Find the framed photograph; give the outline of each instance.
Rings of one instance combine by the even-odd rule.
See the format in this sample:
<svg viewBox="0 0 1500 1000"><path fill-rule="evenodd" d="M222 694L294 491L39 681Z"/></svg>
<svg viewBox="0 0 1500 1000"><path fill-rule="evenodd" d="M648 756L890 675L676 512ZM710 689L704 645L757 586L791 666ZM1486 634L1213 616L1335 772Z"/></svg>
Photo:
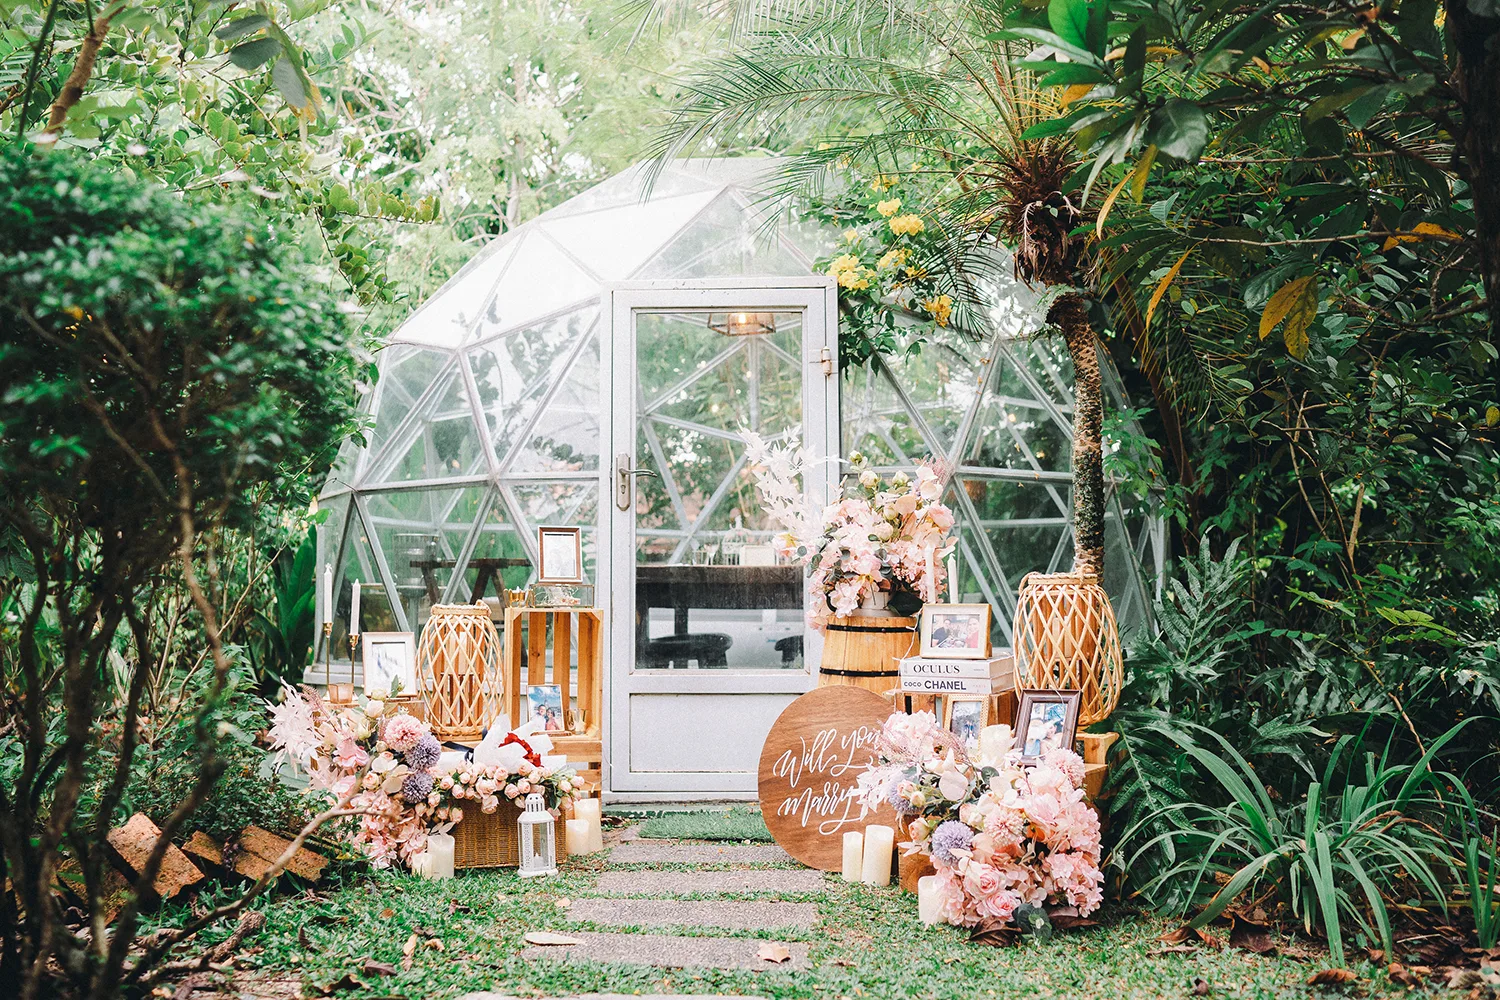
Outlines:
<svg viewBox="0 0 1500 1000"><path fill-rule="evenodd" d="M368 697L372 691L389 695L399 692L414 693L417 688L415 664L415 634L411 632L363 632L361 636L363 667L363 690Z"/></svg>
<svg viewBox="0 0 1500 1000"><path fill-rule="evenodd" d="M983 659L990 655L990 606L986 604L925 604L921 610L920 633L920 655L924 657L964 658Z"/></svg>
<svg viewBox="0 0 1500 1000"><path fill-rule="evenodd" d="M540 562L538 569L537 582L541 584L575 584L584 582L581 546L581 529L577 527L558 527L540 526L538 530L538 547Z"/></svg>
<svg viewBox="0 0 1500 1000"><path fill-rule="evenodd" d="M1082 692L1078 690L1022 690L1019 695L1016 717L1017 745L1021 752L1021 763L1036 764L1048 750L1055 748L1073 749Z"/></svg>
<svg viewBox="0 0 1500 1000"><path fill-rule="evenodd" d="M945 700L944 726L970 750L978 749L981 731L989 724L990 697L986 696L966 697L949 695Z"/></svg>
<svg viewBox="0 0 1500 1000"><path fill-rule="evenodd" d="M567 728L565 718L565 709L562 703L561 688L556 684L530 685L527 689L528 721L536 721L541 723L546 732L565 732Z"/></svg>

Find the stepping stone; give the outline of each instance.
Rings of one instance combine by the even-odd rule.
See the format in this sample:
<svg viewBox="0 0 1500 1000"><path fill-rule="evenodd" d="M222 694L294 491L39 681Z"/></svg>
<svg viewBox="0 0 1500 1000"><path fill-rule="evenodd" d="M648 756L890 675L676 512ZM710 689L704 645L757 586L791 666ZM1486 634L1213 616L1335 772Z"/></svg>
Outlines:
<svg viewBox="0 0 1500 1000"><path fill-rule="evenodd" d="M636 840L613 848L609 856L610 863L636 863L659 864L688 863L704 864L715 863L784 863L793 860L780 846L759 844L677 843L668 841Z"/></svg>
<svg viewBox="0 0 1500 1000"><path fill-rule="evenodd" d="M708 871L607 871L601 875L597 885L599 893L612 894L648 895L733 894L752 892L795 893L818 893L824 890L823 873L806 869L794 870L756 870Z"/></svg>
<svg viewBox="0 0 1500 1000"><path fill-rule="evenodd" d="M742 931L793 928L810 930L817 926L819 918L816 903L802 903L660 899L612 899L591 898L575 900L566 913L569 919L616 926L713 928Z"/></svg>
<svg viewBox="0 0 1500 1000"><path fill-rule="evenodd" d="M751 970L808 969L808 943L784 942L791 955L789 962L773 963L759 957L760 946L772 942L750 938L722 938L569 931L567 935L581 939L582 944L571 946L529 947L520 952L523 959L554 959L573 962L619 963L671 968L698 967Z"/></svg>

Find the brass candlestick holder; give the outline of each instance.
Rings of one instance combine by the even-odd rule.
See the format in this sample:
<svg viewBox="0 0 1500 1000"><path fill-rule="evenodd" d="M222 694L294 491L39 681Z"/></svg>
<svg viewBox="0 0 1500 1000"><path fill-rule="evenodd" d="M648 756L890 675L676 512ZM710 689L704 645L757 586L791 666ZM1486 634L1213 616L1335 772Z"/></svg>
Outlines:
<svg viewBox="0 0 1500 1000"><path fill-rule="evenodd" d="M325 692L331 682L331 650L332 620L324 622L322 627L324 640L325 654Z"/></svg>

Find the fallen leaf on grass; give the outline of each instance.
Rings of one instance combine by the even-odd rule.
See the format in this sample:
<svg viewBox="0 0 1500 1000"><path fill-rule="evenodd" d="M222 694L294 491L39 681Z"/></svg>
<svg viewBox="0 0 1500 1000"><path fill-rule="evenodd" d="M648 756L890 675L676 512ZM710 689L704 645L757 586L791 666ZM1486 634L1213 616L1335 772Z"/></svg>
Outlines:
<svg viewBox="0 0 1500 1000"><path fill-rule="evenodd" d="M403 946L402 951L403 956L401 964L402 970L408 971L412 968L416 949L419 943L419 934L413 933L409 937Z"/></svg>
<svg viewBox="0 0 1500 1000"><path fill-rule="evenodd" d="M1201 977L1195 977L1192 983L1191 994L1195 996L1206 996L1210 994L1211 989L1209 983Z"/></svg>
<svg viewBox="0 0 1500 1000"><path fill-rule="evenodd" d="M1422 985L1421 974L1431 972L1430 968L1420 966L1408 967L1398 962L1392 962L1387 968L1387 973L1390 979L1394 982L1411 987L1416 987Z"/></svg>
<svg viewBox="0 0 1500 1000"><path fill-rule="evenodd" d="M791 953L785 944L778 942L764 942L759 947L757 954L761 960L774 963L785 963L790 961Z"/></svg>
<svg viewBox="0 0 1500 1000"><path fill-rule="evenodd" d="M1151 950L1148 955L1157 955L1177 953L1192 953L1198 950L1196 946L1191 944L1176 944L1159 947Z"/></svg>
<svg viewBox="0 0 1500 1000"><path fill-rule="evenodd" d="M297 938L300 946L309 951L315 952L318 950L316 946L312 944L306 932L306 926L299 926Z"/></svg>
<svg viewBox="0 0 1500 1000"><path fill-rule="evenodd" d="M1359 977L1351 970L1344 968L1329 968L1315 972L1308 980L1309 985L1321 986L1344 985L1357 981Z"/></svg>
<svg viewBox="0 0 1500 1000"><path fill-rule="evenodd" d="M1248 915L1240 911L1233 910L1228 912L1232 925L1228 940L1231 946L1262 955L1273 952L1276 947L1270 936L1269 928L1262 911L1258 910Z"/></svg>
<svg viewBox="0 0 1500 1000"><path fill-rule="evenodd" d="M352 973L346 973L343 977L325 985L318 985L313 987L315 992L323 996L329 996L335 993L359 989L363 989L367 985Z"/></svg>
<svg viewBox="0 0 1500 1000"><path fill-rule="evenodd" d="M397 971L396 967L388 963L380 962L371 959L367 959L362 967L362 972L368 976L384 976L395 975Z"/></svg>
<svg viewBox="0 0 1500 1000"><path fill-rule="evenodd" d="M560 897L555 902L556 906L561 909L566 909L572 906L572 900L566 897Z"/></svg>
<svg viewBox="0 0 1500 1000"><path fill-rule="evenodd" d="M1057 930L1079 929L1097 926L1099 922L1082 916L1065 914L1058 915L1054 914L1051 918L1052 927Z"/></svg>
<svg viewBox="0 0 1500 1000"><path fill-rule="evenodd" d="M1194 928L1189 925L1183 925L1175 930L1161 936L1159 940L1168 945L1195 945L1200 943L1210 948L1217 949L1223 947L1223 941L1204 928Z"/></svg>
<svg viewBox="0 0 1500 1000"><path fill-rule="evenodd" d="M424 947L439 951L444 951L445 947L443 941L437 938L429 938L424 941Z"/></svg>
<svg viewBox="0 0 1500 1000"><path fill-rule="evenodd" d="M467 913L471 912L471 907L467 904L460 903L458 899L450 899L449 904L449 914L450 916L460 912Z"/></svg>
<svg viewBox="0 0 1500 1000"><path fill-rule="evenodd" d="M1478 970L1454 968L1449 971L1446 982L1447 988L1451 990L1466 990L1485 985L1485 978Z"/></svg>
<svg viewBox="0 0 1500 1000"><path fill-rule="evenodd" d="M581 939L549 931L528 931L524 936L525 943L537 946L565 946L578 945L583 943Z"/></svg>
<svg viewBox="0 0 1500 1000"><path fill-rule="evenodd" d="M1011 922L990 919L980 922L971 932L970 941L977 944L985 944L997 947L1012 946L1018 944L1021 934L1020 928Z"/></svg>
<svg viewBox="0 0 1500 1000"><path fill-rule="evenodd" d="M395 915L395 911L391 908L385 908L380 911L379 916L382 919L392 919Z"/></svg>
<svg viewBox="0 0 1500 1000"><path fill-rule="evenodd" d="M848 967L853 967L856 963L851 960L842 958L832 960L833 966Z"/></svg>

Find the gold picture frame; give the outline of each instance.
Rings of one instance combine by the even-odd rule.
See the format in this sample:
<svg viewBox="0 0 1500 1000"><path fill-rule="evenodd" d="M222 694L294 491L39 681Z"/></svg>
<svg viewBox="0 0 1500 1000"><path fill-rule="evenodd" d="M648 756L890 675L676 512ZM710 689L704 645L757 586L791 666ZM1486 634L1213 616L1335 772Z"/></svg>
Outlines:
<svg viewBox="0 0 1500 1000"><path fill-rule="evenodd" d="M922 606L920 624L920 656L936 658L985 659L991 656L990 632L991 609L988 604L929 604Z"/></svg>
<svg viewBox="0 0 1500 1000"><path fill-rule="evenodd" d="M967 750L977 750L981 732L991 721L991 698L986 695L946 695L945 699L943 724L946 729L963 743Z"/></svg>
<svg viewBox="0 0 1500 1000"><path fill-rule="evenodd" d="M536 582L540 584L580 584L584 582L581 542L581 528L574 526L539 526L538 531L538 566Z"/></svg>

